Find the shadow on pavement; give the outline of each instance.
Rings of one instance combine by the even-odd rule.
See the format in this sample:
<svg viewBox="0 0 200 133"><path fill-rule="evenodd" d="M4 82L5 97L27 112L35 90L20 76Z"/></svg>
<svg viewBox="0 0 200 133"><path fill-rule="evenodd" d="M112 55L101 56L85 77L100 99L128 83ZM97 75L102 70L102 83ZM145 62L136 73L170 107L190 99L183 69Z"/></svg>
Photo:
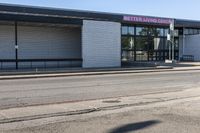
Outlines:
<svg viewBox="0 0 200 133"><path fill-rule="evenodd" d="M139 130L152 126L156 124L161 123L161 121L155 120L151 120L149 121L140 122L136 123L133 123L121 126L122 127L118 127L113 129L108 133L127 133L133 131Z"/></svg>

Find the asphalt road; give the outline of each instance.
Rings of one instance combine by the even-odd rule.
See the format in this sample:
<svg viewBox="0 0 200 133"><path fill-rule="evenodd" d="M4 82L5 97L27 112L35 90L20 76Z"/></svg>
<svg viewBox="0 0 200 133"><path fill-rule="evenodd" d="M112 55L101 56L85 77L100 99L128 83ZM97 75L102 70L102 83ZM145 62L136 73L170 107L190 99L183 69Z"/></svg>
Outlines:
<svg viewBox="0 0 200 133"><path fill-rule="evenodd" d="M174 91L197 87L200 85L200 71L194 70L196 71L170 72L149 73L137 74L125 74L90 76L69 77L30 79L4 80L0 81L0 109L21 106L52 103L67 102L85 100L107 98L112 97L127 96L144 94L165 92Z"/></svg>
<svg viewBox="0 0 200 133"><path fill-rule="evenodd" d="M113 111L107 114L99 115L100 114L92 115L80 115L74 118L68 117L62 119L66 119L62 122L53 122L49 124L42 124L38 126L34 126L25 128L21 128L4 131L3 133L199 133L200 129L200 99L196 99L185 102L173 103L161 105L152 105L148 107L133 107L129 109L123 109L119 111Z"/></svg>

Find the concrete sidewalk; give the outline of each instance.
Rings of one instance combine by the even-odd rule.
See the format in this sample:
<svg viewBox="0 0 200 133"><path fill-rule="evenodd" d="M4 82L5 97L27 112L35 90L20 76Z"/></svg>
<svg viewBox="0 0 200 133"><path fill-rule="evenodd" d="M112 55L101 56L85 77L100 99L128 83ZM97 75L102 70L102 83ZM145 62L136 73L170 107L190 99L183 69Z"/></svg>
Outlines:
<svg viewBox="0 0 200 133"><path fill-rule="evenodd" d="M174 71L185 71L196 70L200 70L200 62L181 62L174 65L172 64L164 64L153 67L132 67L112 68L97 68L89 69L77 68L57 69L40 69L34 70L36 69L26 70L20 70L4 71L0 71L0 80L17 79L37 78L57 77L70 76L98 75L115 74L137 73L159 72Z"/></svg>
<svg viewBox="0 0 200 133"><path fill-rule="evenodd" d="M160 71L163 70L168 70L174 68L169 66L165 66L163 67L139 67L121 68L105 68L87 69L78 68L64 69L60 69L54 70L56 69L36 70L38 71L29 70L23 71L25 70L19 71L14 71L4 72L0 72L0 80L15 79L20 79L35 78L39 78L56 77L71 76L75 76L94 75L98 75L113 74L132 73L152 72Z"/></svg>
<svg viewBox="0 0 200 133"><path fill-rule="evenodd" d="M193 88L186 90L182 91L164 92L160 92L152 94L140 95L136 96L122 97L106 99L97 100L89 101L82 101L73 103L53 104L51 105L33 106L17 108L6 109L4 110L0 110L0 128L1 128L5 127L3 125L8 123L12 123L26 121L43 119L55 117L66 116L84 114L99 111L113 110L128 107L141 106L153 104L172 102L178 102L186 100L186 101L191 99L194 98L200 98L200 88Z"/></svg>
<svg viewBox="0 0 200 133"><path fill-rule="evenodd" d="M79 70L81 69L75 70L70 70L56 71L52 71L34 72L30 72L6 73L1 73L0 76L0 80L6 80L19 79L38 78L58 77L76 76L80 76L97 75L103 75L114 74L118 74L137 73L144 73L159 72L178 71L185 71L196 70L200 70L200 66L184 67L177 67L159 66L161 67L145 68L113 68L101 69L83 70Z"/></svg>

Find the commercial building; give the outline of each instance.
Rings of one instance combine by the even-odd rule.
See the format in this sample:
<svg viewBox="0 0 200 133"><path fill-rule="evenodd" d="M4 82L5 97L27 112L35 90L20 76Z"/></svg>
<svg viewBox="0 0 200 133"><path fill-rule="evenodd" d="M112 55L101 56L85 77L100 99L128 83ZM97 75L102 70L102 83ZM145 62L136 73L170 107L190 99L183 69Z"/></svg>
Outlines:
<svg viewBox="0 0 200 133"><path fill-rule="evenodd" d="M16 69L27 68L50 67L72 67L74 66L86 68L103 67L121 67L122 61L163 61L169 58L173 52L169 52L171 48L167 40L167 34L169 30L169 25L173 20L175 23L175 28L176 32L174 41L175 45L174 56L176 60L180 60L186 55L194 56L194 61L200 61L200 21L184 20L178 19L154 17L123 14L117 14L97 12L48 8L13 5L0 4L0 69Z"/></svg>

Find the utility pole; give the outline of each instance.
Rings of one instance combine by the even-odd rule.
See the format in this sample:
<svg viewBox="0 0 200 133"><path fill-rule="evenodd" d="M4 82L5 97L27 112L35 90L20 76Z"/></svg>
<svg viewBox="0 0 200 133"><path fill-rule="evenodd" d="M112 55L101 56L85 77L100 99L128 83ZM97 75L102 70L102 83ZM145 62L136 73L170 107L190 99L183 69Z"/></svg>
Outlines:
<svg viewBox="0 0 200 133"><path fill-rule="evenodd" d="M174 55L175 54L174 49L175 49L174 44L174 36L175 32L174 29L175 31L174 26L174 18L172 22L170 25L170 32L171 40L172 54L172 62L175 60Z"/></svg>
<svg viewBox="0 0 200 133"><path fill-rule="evenodd" d="M170 24L170 28L169 33L168 32L167 38L169 45L169 59L165 61L167 62L165 63L173 63L175 59L174 56L174 52L175 54L174 49L175 49L174 44L174 36L175 30L174 26L175 28L174 24L175 26L174 20L174 18Z"/></svg>

